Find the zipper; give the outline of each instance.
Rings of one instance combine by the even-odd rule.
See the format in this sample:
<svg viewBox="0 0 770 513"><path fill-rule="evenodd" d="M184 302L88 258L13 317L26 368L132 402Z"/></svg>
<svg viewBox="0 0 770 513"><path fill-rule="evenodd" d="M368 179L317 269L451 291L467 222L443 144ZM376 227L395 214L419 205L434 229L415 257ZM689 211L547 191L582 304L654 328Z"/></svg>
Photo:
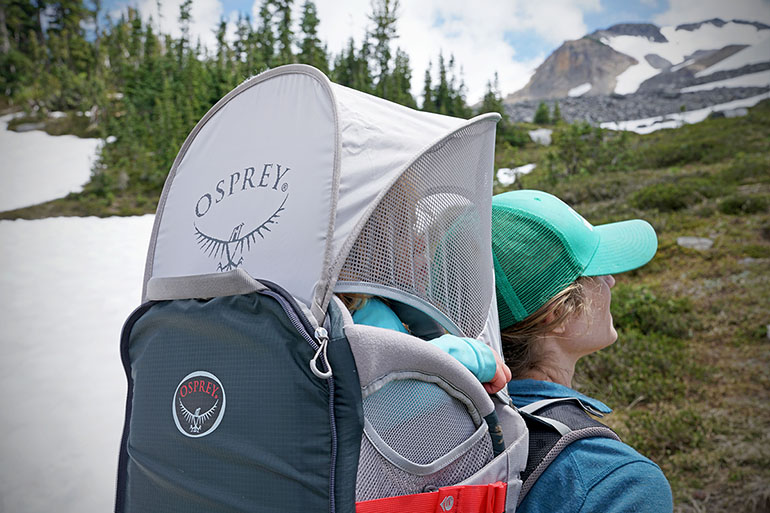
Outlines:
<svg viewBox="0 0 770 513"><path fill-rule="evenodd" d="M258 293L271 297L277 301L284 311L293 326L315 352L314 356L309 363L310 369L316 377L327 381L329 393L329 411L332 446L330 470L330 513L335 513L336 509L335 491L337 450L338 450L334 396L334 381L333 372L327 356L327 349L329 340L327 330L323 327L316 327L312 337L308 330L312 325L304 315L300 315L289 301L279 293L269 289L258 291ZM319 358L322 368L318 366Z"/></svg>

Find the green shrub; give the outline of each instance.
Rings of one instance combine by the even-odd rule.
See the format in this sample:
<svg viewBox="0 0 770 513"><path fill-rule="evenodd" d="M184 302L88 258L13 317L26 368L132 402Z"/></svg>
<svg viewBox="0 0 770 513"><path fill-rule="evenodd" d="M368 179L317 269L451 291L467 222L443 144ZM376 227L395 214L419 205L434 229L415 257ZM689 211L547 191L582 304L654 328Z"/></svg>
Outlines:
<svg viewBox="0 0 770 513"><path fill-rule="evenodd" d="M737 158L733 164L726 168L720 173L719 177L723 182L740 184L745 183L765 182L770 180L770 160L764 155L742 155Z"/></svg>
<svg viewBox="0 0 770 513"><path fill-rule="evenodd" d="M697 177L689 176L669 181L652 184L637 191L630 196L629 201L632 206L642 209L656 209L662 212L668 212L681 210L707 199L716 197L723 193L723 189L712 180L704 177Z"/></svg>
<svg viewBox="0 0 770 513"><path fill-rule="evenodd" d="M752 196L734 195L726 198L720 202L719 209L722 213L730 215L745 215L759 213L767 211L769 202L767 196Z"/></svg>

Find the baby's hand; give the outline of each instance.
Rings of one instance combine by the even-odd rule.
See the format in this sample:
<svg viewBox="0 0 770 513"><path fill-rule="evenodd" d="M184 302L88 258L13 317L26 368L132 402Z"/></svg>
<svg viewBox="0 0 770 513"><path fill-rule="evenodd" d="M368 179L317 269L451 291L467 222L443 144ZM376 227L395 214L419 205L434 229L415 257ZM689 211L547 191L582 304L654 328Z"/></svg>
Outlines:
<svg viewBox="0 0 770 513"><path fill-rule="evenodd" d="M495 374L491 381L482 384L486 391L490 394L494 394L504 388L511 379L512 375L509 368L496 351L492 351L494 355L497 364Z"/></svg>

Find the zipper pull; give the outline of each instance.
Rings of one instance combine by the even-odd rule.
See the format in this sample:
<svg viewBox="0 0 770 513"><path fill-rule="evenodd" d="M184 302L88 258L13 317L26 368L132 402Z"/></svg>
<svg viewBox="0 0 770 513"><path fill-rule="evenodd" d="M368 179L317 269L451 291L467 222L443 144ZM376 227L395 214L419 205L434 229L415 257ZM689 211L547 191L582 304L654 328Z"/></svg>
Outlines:
<svg viewBox="0 0 770 513"><path fill-rule="evenodd" d="M328 335L327 330L321 326L315 329L315 337L319 344L319 346L314 356L310 362L310 368L314 375L321 379L329 379L332 375L332 369L327 357ZM326 365L329 371L324 371L319 369L317 360L322 353L323 355L323 361Z"/></svg>

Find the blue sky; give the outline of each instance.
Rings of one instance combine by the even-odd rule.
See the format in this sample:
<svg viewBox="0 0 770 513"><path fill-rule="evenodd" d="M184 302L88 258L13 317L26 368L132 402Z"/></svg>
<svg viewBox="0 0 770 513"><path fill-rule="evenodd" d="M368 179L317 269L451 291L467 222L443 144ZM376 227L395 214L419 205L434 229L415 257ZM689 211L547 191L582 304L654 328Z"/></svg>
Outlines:
<svg viewBox="0 0 770 513"><path fill-rule="evenodd" d="M770 0L455 0L400 0L397 44L409 53L413 74L412 84L415 95L421 90L423 76L429 62L435 63L440 51L446 56L454 55L468 89L468 101L475 102L482 96L488 80L497 72L502 94L512 93L525 85L535 68L565 40L576 39L595 30L626 22L649 22L662 26L701 21L714 17L747 19L770 23ZM370 0L315 0L320 17L319 34L332 53L338 53L352 36L359 44L368 23ZM192 34L199 36L204 43L213 44L213 28L220 18L235 21L239 12L254 14L263 0L194 0ZM135 5L146 18L154 12L157 21L157 0L107 0L105 9L113 12L126 5ZM161 0L164 31L175 33L180 0ZM296 19L305 0L295 0Z"/></svg>

